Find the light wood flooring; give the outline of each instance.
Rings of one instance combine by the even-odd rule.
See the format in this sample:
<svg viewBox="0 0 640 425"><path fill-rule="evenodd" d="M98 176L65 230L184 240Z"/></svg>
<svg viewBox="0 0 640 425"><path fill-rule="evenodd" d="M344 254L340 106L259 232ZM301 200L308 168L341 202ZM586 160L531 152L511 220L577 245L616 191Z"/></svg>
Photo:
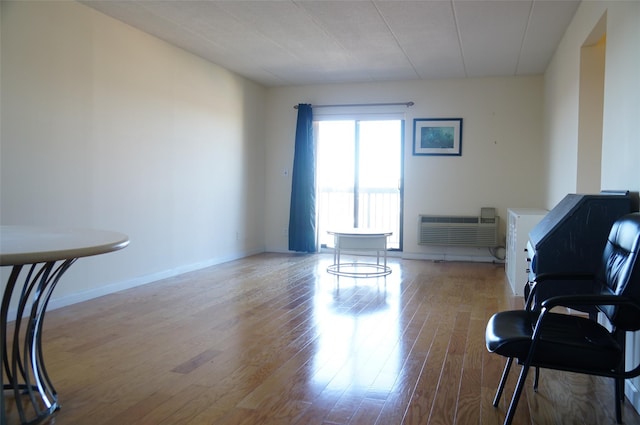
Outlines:
<svg viewBox="0 0 640 425"><path fill-rule="evenodd" d="M337 278L325 272L332 255L263 254L201 270L49 312L46 317L44 335L45 360L63 407L46 424L118 425L205 424L363 424L475 424L492 425L502 423L519 367L515 367L502 404L496 409L491 404L505 359L485 351L484 336L486 321L494 312L523 305L521 299L511 295L502 265L389 259L393 272L385 278ZM518 408L515 424L614 424L613 385L609 380L543 370L538 394L528 385ZM627 402L622 415L626 424L640 424L638 415ZM9 424L17 418L9 395Z"/></svg>

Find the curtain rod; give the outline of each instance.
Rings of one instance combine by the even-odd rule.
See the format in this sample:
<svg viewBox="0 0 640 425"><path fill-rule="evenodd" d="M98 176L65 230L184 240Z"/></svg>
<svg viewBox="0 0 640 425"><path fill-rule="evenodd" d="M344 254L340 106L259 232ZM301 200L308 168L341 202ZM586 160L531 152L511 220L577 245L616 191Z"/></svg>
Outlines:
<svg viewBox="0 0 640 425"><path fill-rule="evenodd" d="M386 103L377 103L355 104L336 104L316 105L312 105L313 108L336 107L359 107L382 106L403 106L410 107L414 105L413 100L408 102ZM296 105L292 108L298 109L298 105Z"/></svg>

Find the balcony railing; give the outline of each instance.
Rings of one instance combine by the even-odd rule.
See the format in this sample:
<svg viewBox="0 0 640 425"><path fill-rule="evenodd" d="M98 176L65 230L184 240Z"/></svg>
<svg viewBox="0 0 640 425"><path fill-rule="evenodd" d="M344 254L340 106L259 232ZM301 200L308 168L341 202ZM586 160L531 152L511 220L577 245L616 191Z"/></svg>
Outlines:
<svg viewBox="0 0 640 425"><path fill-rule="evenodd" d="M388 249L400 249L400 197L398 189L386 188L379 188L373 189L361 188L359 194L358 211L358 227L389 231L393 232L388 241ZM346 229L354 227L354 191L326 188L320 188L318 192L318 202L319 238L321 244L333 248L333 237L327 233L328 230L337 229Z"/></svg>

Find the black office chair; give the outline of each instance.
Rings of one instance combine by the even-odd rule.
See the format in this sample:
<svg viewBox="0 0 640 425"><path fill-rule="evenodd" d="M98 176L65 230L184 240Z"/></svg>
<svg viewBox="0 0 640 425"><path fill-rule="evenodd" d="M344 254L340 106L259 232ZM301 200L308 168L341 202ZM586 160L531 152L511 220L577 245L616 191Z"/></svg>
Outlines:
<svg viewBox="0 0 640 425"><path fill-rule="evenodd" d="M511 424L529 369L535 367L534 390L538 386L538 367L614 378L616 421L621 424L621 403L624 397L624 380L640 375L640 363L630 370L625 370L624 342L625 332L640 330L640 212L623 216L613 224L603 253L601 269L593 279L592 293L588 294L554 296L541 302L541 309L533 308L531 302L538 288L544 287L545 281L535 282L524 310L498 312L490 318L486 330L486 345L488 350L508 358L492 405L497 407L514 358L523 366L503 424ZM609 320L611 331L586 316L551 312L553 308L561 306L570 308L594 305ZM556 286L563 279L584 279L584 275L576 276L548 276Z"/></svg>

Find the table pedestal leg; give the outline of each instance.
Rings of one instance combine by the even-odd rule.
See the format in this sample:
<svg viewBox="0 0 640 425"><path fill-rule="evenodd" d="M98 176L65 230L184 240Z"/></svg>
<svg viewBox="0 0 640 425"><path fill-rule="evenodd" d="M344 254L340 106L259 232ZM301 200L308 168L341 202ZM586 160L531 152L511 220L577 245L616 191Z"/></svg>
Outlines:
<svg viewBox="0 0 640 425"><path fill-rule="evenodd" d="M48 375L44 362L42 350L42 332L45 313L52 293L60 278L76 259L63 260L57 267L55 261L27 266L20 265L14 266L6 286L0 311L1 344L0 351L0 366L4 371L7 380L4 383L0 372L0 383L2 387L1 408L0 415L3 425L7 423L6 413L7 405L5 390L12 390L21 424L34 424L46 418L59 408L57 393ZM26 273L20 292L12 336L10 340L8 327L10 302L14 291L20 287L18 280L24 267Z"/></svg>

